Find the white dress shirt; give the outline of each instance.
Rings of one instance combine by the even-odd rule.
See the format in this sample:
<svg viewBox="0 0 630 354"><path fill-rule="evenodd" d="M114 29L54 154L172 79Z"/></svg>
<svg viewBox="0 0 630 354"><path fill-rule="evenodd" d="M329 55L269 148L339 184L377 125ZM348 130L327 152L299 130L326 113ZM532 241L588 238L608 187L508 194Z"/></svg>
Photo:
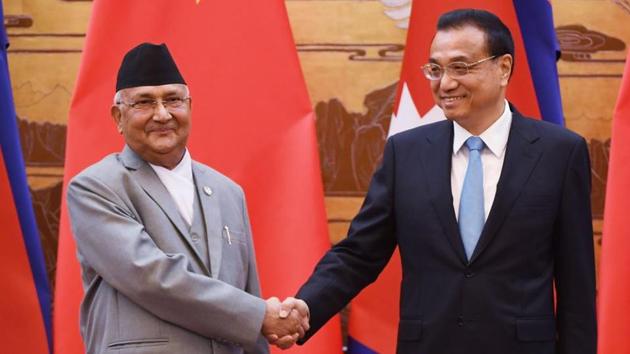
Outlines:
<svg viewBox="0 0 630 354"><path fill-rule="evenodd" d="M192 161L188 150L187 149L182 159L176 167L171 170L161 166L154 165L149 163L175 202L181 215L188 224L192 226L194 197L195 191L194 181L192 171Z"/></svg>
<svg viewBox="0 0 630 354"><path fill-rule="evenodd" d="M512 113L509 108L507 101L505 101L505 107L503 112L499 119L495 122L479 136L484 142L485 146L481 153L481 157L483 172L484 204L485 219L487 219L493 203L505 156L506 147L511 125L512 117ZM453 200L453 205L456 216L458 219L461 193L468 163L469 150L463 146L466 140L473 135L454 121L454 133L452 162L451 175L451 185Z"/></svg>

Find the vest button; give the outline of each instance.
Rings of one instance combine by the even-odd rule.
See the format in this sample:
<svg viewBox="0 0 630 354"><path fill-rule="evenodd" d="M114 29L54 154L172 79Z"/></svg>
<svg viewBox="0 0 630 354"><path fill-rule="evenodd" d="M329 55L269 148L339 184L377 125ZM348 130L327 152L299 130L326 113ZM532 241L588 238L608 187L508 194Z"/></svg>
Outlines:
<svg viewBox="0 0 630 354"><path fill-rule="evenodd" d="M199 240L199 236L195 233L194 232L191 236L191 240L194 242L198 242Z"/></svg>

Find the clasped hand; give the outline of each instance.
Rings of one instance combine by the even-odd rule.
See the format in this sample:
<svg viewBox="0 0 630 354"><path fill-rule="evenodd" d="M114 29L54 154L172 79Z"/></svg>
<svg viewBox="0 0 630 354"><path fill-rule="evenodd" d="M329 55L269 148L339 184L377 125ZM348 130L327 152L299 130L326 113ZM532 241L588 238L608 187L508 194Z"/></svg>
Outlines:
<svg viewBox="0 0 630 354"><path fill-rule="evenodd" d="M294 345L298 339L302 338L309 327L309 310L307 304L302 300L288 297L281 303L277 297L272 297L266 300L266 310L261 331L271 345L272 344L282 349L287 349Z"/></svg>

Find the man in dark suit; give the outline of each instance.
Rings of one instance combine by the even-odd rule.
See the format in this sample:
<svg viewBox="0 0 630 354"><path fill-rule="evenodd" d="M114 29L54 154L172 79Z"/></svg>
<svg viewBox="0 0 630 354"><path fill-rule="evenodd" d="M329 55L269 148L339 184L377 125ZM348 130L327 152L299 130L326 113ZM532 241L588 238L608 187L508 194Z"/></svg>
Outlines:
<svg viewBox="0 0 630 354"><path fill-rule="evenodd" d="M386 144L382 164L374 175L362 208L351 224L348 236L325 255L296 296L309 306L311 328L302 342L306 340L365 287L375 280L398 245L403 269L397 352L419 354L594 354L596 350L595 287L590 198L590 170L587 146L583 138L561 127L524 117L506 101L505 94L514 61L514 45L508 28L494 14L479 10L457 10L441 15L431 48L429 63L421 68L430 83L434 98L449 119L394 135Z"/></svg>

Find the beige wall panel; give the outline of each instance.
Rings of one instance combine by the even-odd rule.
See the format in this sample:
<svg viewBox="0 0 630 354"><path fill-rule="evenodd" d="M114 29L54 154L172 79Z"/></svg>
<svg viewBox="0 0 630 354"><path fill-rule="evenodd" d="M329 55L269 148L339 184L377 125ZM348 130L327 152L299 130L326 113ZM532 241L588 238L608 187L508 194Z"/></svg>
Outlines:
<svg viewBox="0 0 630 354"><path fill-rule="evenodd" d="M341 100L348 111L359 113L367 113L367 108L364 104L365 97L374 90L382 88L398 81L400 70L400 62L371 62L349 61L347 53L315 52L300 52L300 58L312 103L325 102L335 98Z"/></svg>
<svg viewBox="0 0 630 354"><path fill-rule="evenodd" d="M604 141L610 138L611 121L613 113L615 100L618 94L620 79L603 78L575 79L565 78L560 81L563 98L563 109L566 119L566 126L588 139L595 139Z"/></svg>
<svg viewBox="0 0 630 354"><path fill-rule="evenodd" d="M350 223L349 222L333 221L329 221L328 224L329 235L331 244L333 245L346 238Z"/></svg>
<svg viewBox="0 0 630 354"><path fill-rule="evenodd" d="M552 0L556 28L572 24L584 26L587 32L575 42L573 47L581 50L576 51L582 56L572 61L560 60L558 64L563 101L563 106L567 126L589 139L606 140L610 137L611 120L624 66L628 43L630 43L630 27L626 25L630 20L630 10L622 5L623 1L603 0ZM625 43L626 49L612 48L617 40Z"/></svg>
<svg viewBox="0 0 630 354"><path fill-rule="evenodd" d="M329 196L325 198L325 204L328 222L329 233L331 244L335 244L346 237L351 220L358 212L363 202L364 197L331 197Z"/></svg>
<svg viewBox="0 0 630 354"><path fill-rule="evenodd" d="M3 0L5 15L25 15L33 18L33 24L31 27L12 30L11 32L18 33L85 33L92 5L91 1L40 0Z"/></svg>
<svg viewBox="0 0 630 354"><path fill-rule="evenodd" d="M67 124L69 106L76 75L80 61L80 53L17 53L9 55L10 70L21 74L12 76L15 105L19 118L31 121ZM38 73L38 75L31 75L27 73Z"/></svg>
<svg viewBox="0 0 630 354"><path fill-rule="evenodd" d="M350 221L356 214L359 210L363 202L364 197L325 197L325 205L327 213L329 219L342 220Z"/></svg>
<svg viewBox="0 0 630 354"><path fill-rule="evenodd" d="M287 0L286 5L296 43L381 43L388 42L405 43L406 31L396 28L396 22L384 12L388 9L379 1L366 1L356 0L352 1L336 0Z"/></svg>
<svg viewBox="0 0 630 354"><path fill-rule="evenodd" d="M364 103L365 96L374 90L391 84L397 81L400 73L401 45L405 43L406 30L396 27L396 22L386 15L384 5L378 1L348 1L288 0L286 4L295 40L300 54L300 58L310 96L314 105L335 98L340 99L349 111L363 113L367 112ZM389 50L385 57L378 54L379 50Z"/></svg>

